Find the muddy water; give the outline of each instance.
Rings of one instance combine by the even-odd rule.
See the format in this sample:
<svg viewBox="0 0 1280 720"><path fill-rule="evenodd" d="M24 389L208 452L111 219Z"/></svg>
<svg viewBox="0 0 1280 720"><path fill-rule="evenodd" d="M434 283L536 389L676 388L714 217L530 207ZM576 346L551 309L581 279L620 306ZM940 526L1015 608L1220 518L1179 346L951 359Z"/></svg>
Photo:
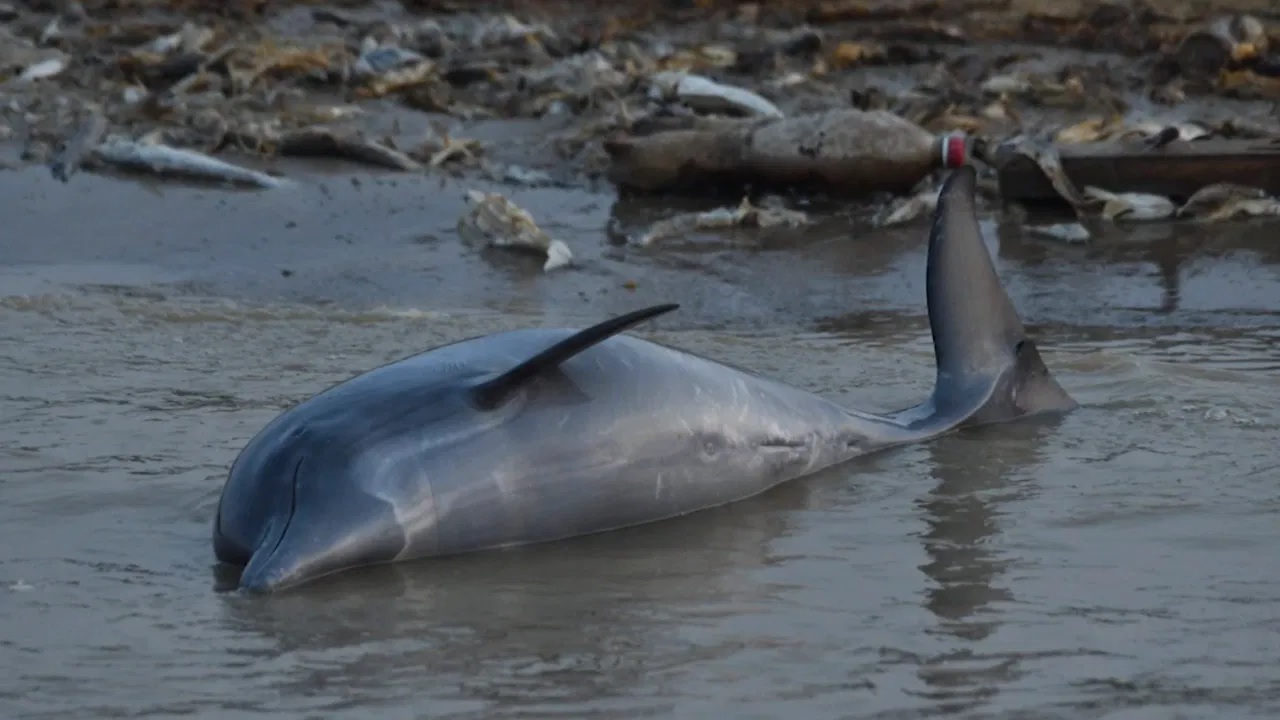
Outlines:
<svg viewBox="0 0 1280 720"><path fill-rule="evenodd" d="M1267 225L1240 225L1197 239L1186 231L1130 231L1091 248L1056 247L1020 237L1014 224L990 227L1002 274L1039 334L1051 365L1085 407L1060 422L1003 426L877 455L736 505L669 523L535 548L358 572L264 601L220 591L228 580L212 567L209 525L226 468L248 438L281 409L353 373L458 337L528 324L582 322L650 302L677 299L686 307L641 334L765 371L853 405L887 409L928 392L932 360L923 319L921 228L848 236L849 218L836 218L805 235L745 249L705 239L660 252L622 251L600 238L609 214L639 222L603 197L554 190L526 191L520 200L558 225L585 267L541 276L536 260L468 250L450 233L457 191L334 179L275 197L136 186L89 177L61 187L33 174L0 175L0 196L23 200L5 216L0 275L0 716L18 718L176 717L808 717L1275 717L1280 711L1280 564L1274 549L1280 511L1275 433L1280 425L1280 269Z"/></svg>

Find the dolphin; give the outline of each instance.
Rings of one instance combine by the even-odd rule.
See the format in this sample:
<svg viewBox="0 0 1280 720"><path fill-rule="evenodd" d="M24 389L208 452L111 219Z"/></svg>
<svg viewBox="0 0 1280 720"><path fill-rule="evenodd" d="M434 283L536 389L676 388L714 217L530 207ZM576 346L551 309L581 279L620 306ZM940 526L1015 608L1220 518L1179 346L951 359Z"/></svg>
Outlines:
<svg viewBox="0 0 1280 720"><path fill-rule="evenodd" d="M219 501L213 531L214 554L222 563L243 566L238 589L256 594L279 591L356 567L551 541L648 523L734 502L870 452L931 439L963 427L1073 410L1078 406L1045 365L994 269L974 212L975 170L965 165L944 180L930 230L926 295L937 368L932 394L916 405L886 415L849 409L812 393L741 368L622 333L641 322L676 309L674 303L646 308L582 329L529 328L477 337L438 347L355 376L304 401L269 422L234 459Z"/></svg>

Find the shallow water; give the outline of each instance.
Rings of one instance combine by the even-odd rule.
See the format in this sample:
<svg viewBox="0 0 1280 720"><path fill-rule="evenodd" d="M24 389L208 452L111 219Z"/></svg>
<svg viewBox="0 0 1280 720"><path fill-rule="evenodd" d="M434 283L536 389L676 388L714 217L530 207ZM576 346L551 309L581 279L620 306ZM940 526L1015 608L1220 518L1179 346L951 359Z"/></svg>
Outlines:
<svg viewBox="0 0 1280 720"><path fill-rule="evenodd" d="M54 232L56 217L23 221L0 281L0 715L17 718L195 717L639 717L831 718L1008 717L1275 717L1280 711L1280 562L1277 557L1280 396L1276 266L1253 243L1275 231L1253 228L1191 247L1186 238L1086 250L1029 244L1000 231L1001 268L1055 371L1084 408L1058 422L1010 424L868 457L742 503L667 523L544 546L350 573L268 600L220 592L210 545L211 518L227 468L247 439L288 405L361 370L461 337L526 324L584 322L650 302L643 290L618 300L598 292L628 268L666 288L682 288L681 253L607 260L587 212L572 242L599 263L562 281L594 299L569 306L556 282L512 261L444 301L401 280L371 290L354 277L387 257L354 264L265 232L269 257L297 268L321 299L301 297L269 262L256 269L246 247L226 247L207 267L175 247L186 232L148 212L128 222L116 217L95 247ZM702 300L638 333L763 371L850 404L882 410L925 395L933 376L922 304L923 251L916 228L869 238L858 269L833 237L778 250L825 269L807 285L758 289L745 280L771 263L750 253L718 279L752 298L826 292L842 282L853 301L817 320L788 305L735 327L742 303ZM517 278L510 305L481 300L503 278ZM438 276L492 262L457 254ZM1193 270L1162 272L1163 256ZM384 226L368 230L371 238L395 236Z"/></svg>

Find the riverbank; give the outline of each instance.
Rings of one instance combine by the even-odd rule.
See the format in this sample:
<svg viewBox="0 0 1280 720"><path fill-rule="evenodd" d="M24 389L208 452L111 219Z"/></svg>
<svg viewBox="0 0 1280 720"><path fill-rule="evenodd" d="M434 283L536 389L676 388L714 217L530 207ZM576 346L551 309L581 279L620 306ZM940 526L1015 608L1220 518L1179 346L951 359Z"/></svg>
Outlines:
<svg viewBox="0 0 1280 720"><path fill-rule="evenodd" d="M664 319L663 326L754 331L775 327L836 329L874 322L878 313L922 318L927 223L876 228L871 209L854 207L824 215L808 228L695 233L674 244L640 247L611 240L608 227L623 235L637 232L675 211L667 203L571 188L511 188L426 177L334 171L323 175L299 171L296 186L267 193L238 192L90 175L64 185L37 168L0 173L0 196L12 199L0 248L0 292L9 304L86 293L169 295L359 311L382 307L452 312L475 311L538 317L537 323L585 322L653 303L680 302L683 310ZM1263 219L1212 226L1158 224L1112 230L1112 236L1090 246L1065 245L1030 236L1016 215L994 214L982 222L1011 293L1030 321L1069 328L1118 325L1168 332L1180 328L1266 324L1280 301L1280 253L1273 242L1274 222ZM454 229L471 187L502 190L543 220L546 229L574 249L576 266L544 273L540 256L466 242Z"/></svg>
<svg viewBox="0 0 1280 720"><path fill-rule="evenodd" d="M1088 121L1128 124L1194 122L1212 129L1235 121L1280 134L1269 108L1280 89L1262 70L1234 73L1197 85L1168 64L1184 35L1224 12L1260 10L1257 2L1051 3L1030 0L887 3L646 3L619 14L598 4L393 2L367 3L275 2L222 3L139 0L125 4L89 0L64 6L41 4L3 10L9 21L0 36L0 73L6 93L0 162L10 167L51 161L92 116L103 119L102 135L139 138L216 155L232 162L273 165L281 155L332 156L344 163L416 174L599 186L609 160L602 141L613 134L633 132L668 110L654 101L651 79L662 71L693 72L760 94L789 115L851 106L888 108L934 132L960 130L993 143L1019 134L1049 132ZM491 131L510 122L524 123L529 132ZM341 144L316 138L340 135Z"/></svg>

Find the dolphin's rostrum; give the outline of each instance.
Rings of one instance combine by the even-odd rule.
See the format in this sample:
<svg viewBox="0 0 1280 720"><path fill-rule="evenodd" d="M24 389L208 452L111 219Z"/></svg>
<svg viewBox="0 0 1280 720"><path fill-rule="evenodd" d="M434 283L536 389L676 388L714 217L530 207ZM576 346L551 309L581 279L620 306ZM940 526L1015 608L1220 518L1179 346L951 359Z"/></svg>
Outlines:
<svg viewBox="0 0 1280 720"><path fill-rule="evenodd" d="M387 365L338 384L277 417L249 442L230 469L214 522L214 551L220 561L244 566L239 586L246 591L274 591L359 566L549 541L652 522L747 498L776 485L876 450L929 439L963 426L999 422L1077 407L1045 366L996 273L974 214L974 170L963 166L946 178L934 217L928 253L927 300L937 368L934 392L918 405L883 415L843 408L810 392L699 356L621 333L632 325L676 308L675 304L652 307L583 330L523 329L461 341Z"/></svg>

